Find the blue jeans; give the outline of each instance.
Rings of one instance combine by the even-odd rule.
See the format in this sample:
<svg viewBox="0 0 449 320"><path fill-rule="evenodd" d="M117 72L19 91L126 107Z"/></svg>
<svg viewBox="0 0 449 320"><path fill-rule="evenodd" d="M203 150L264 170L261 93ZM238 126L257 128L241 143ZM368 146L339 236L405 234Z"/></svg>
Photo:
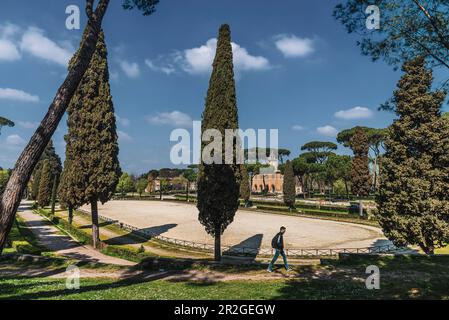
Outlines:
<svg viewBox="0 0 449 320"><path fill-rule="evenodd" d="M282 250L276 249L274 256L272 260L269 265L268 269L271 270L272 270L273 267L275 262L276 262L280 254L282 256L286 270L287 268L287 271L289 267L288 264L287 258L285 252Z"/></svg>

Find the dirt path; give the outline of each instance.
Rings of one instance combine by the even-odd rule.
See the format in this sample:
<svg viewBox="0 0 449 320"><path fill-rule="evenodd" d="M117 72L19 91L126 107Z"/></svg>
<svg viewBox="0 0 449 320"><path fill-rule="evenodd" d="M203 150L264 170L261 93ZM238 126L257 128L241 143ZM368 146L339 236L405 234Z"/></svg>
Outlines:
<svg viewBox="0 0 449 320"><path fill-rule="evenodd" d="M97 251L90 246L81 245L62 233L41 216L33 212L29 203L21 203L18 214L25 222L29 228L35 235L40 243L55 253L62 256L77 260L127 266L135 265L135 263L126 260L108 256Z"/></svg>

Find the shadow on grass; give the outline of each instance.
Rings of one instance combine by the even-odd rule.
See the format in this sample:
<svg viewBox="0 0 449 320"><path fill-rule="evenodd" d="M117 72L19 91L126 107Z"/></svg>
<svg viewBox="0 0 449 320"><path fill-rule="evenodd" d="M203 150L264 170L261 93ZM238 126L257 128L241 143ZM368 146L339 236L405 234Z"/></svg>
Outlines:
<svg viewBox="0 0 449 320"><path fill-rule="evenodd" d="M278 290L278 294L274 299L449 299L449 256L425 256L411 255L389 256L357 255L352 255L338 261L327 261L327 266L298 279L289 280ZM372 264L380 268L380 290L367 290L365 282L368 276L365 269Z"/></svg>
<svg viewBox="0 0 449 320"><path fill-rule="evenodd" d="M121 288L140 283L154 281L162 279L169 275L168 271L164 273L155 274L147 275L140 275L128 278L114 282L110 283L104 283L88 285L83 285L76 291L67 289L45 290L34 292L13 295L2 298L5 300L25 300L48 299L57 298L66 295L81 294L89 292L98 291L109 290L117 288ZM41 284L38 281L36 284L37 285ZM16 293L19 288L16 287Z"/></svg>

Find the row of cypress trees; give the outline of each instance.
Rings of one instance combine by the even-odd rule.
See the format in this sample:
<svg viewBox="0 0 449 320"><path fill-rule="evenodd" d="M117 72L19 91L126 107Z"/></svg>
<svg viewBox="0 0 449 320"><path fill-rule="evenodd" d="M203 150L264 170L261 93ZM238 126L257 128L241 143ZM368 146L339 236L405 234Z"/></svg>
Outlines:
<svg viewBox="0 0 449 320"><path fill-rule="evenodd" d="M431 92L432 74L425 67L425 59L419 58L406 64L403 69L405 74L399 83L395 96L398 118L390 128L385 145L386 149L381 176L380 192L377 198L379 206L379 220L386 235L398 245L417 244L427 253L433 253L435 248L449 242L449 197L446 189L449 184L449 123L441 118L441 105L445 97L445 92ZM118 161L118 149L114 109L110 93L106 46L102 32L90 66L68 110L69 133L65 137L67 144L65 165L59 190L60 201L68 206L70 213L75 208L87 203L91 203L93 238L94 246L98 246L99 241L97 201L106 202L111 198L121 173ZM202 164L198 168L198 201L199 219L208 233L215 238L215 260L221 260L221 235L233 220L239 205L239 194L248 202L248 178L243 167L235 164ZM202 118L202 130L217 129L224 137L225 129L238 129L238 117L230 27L224 24L219 31L216 54ZM352 166L352 182L360 197L369 192L368 144L366 134L361 129L356 131L350 143L355 155ZM289 207L294 206L294 180L292 163L288 161L285 169L284 198Z"/></svg>

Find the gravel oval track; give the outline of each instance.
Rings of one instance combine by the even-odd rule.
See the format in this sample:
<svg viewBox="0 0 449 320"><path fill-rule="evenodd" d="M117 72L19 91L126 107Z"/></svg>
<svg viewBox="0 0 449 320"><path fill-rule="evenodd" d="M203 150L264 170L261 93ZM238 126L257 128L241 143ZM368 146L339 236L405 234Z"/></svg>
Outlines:
<svg viewBox="0 0 449 320"><path fill-rule="evenodd" d="M287 231L284 237L286 247L293 248L312 248L316 249L343 248L359 248L389 244L388 240L384 237L380 229L375 227L334 221L248 211L240 209L236 214L234 221L226 230L222 238L222 244L229 246L242 246L256 248L260 247L271 248L271 239L278 231L281 226L285 226ZM119 221L166 237L203 243L213 244L213 238L206 233L203 226L197 221L198 212L196 207L192 205L167 201L111 201L103 205L99 205L99 214ZM88 205L82 208L89 211Z"/></svg>

